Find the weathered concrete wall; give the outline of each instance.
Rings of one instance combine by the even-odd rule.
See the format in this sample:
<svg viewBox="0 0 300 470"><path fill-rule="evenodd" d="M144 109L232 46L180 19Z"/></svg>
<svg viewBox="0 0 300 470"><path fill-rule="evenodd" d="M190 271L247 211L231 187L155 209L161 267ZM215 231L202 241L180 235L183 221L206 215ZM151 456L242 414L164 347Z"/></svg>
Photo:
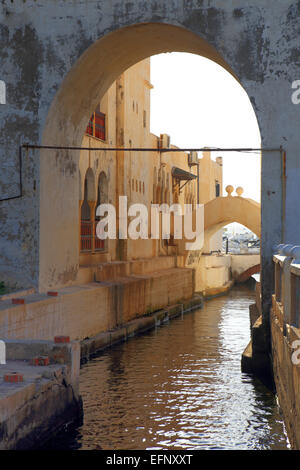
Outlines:
<svg viewBox="0 0 300 470"><path fill-rule="evenodd" d="M195 272L195 291L203 293L204 296L206 292L212 291L210 289L215 289L216 294L219 289L222 291L222 287L226 286L231 280L231 259L230 255L220 255L222 256L214 255L202 255L198 263L194 266Z"/></svg>
<svg viewBox="0 0 300 470"><path fill-rule="evenodd" d="M300 449L300 430L299 426L300 412L300 333L298 317L294 314L298 309L299 292L296 288L296 283L292 278L290 269L295 271L299 277L299 265L295 264L291 269L292 258L277 255L273 257L276 264L275 279L275 293L272 297L272 307L270 313L271 338L270 363L268 363L265 348L265 342L261 306L261 287L259 282L256 283L256 303L250 306L251 339L242 356L242 371L253 373L269 384L275 386L283 416L289 440L293 449Z"/></svg>
<svg viewBox="0 0 300 470"><path fill-rule="evenodd" d="M103 333L98 334L91 338L85 339L81 341L81 356L83 360L89 359L95 352L98 352L118 343L126 341L132 337L161 325L172 319L192 310L202 308L203 304L203 297L197 294L196 294L190 299L182 303L173 305L136 319L126 323L125 325Z"/></svg>
<svg viewBox="0 0 300 470"><path fill-rule="evenodd" d="M300 329L288 325L286 334L283 333L283 311L274 298L271 316L272 355L273 363L274 378L280 406L283 412L284 420L290 442L293 449L300 450L300 429L299 425L300 419L300 372L299 357ZM298 353L296 348L291 347L294 341L298 341ZM295 353L297 363L293 363L292 358Z"/></svg>
<svg viewBox="0 0 300 470"><path fill-rule="evenodd" d="M0 302L0 337L13 338L53 340L54 336L61 335L69 336L72 340L76 339L80 340L117 327L135 318L167 306L192 298L194 291L194 278L192 269L182 268L167 268L159 271L142 274L138 272L144 263L133 264L133 271L132 275L127 274L129 268L122 270L122 262L115 271L112 265L108 265L108 269L98 269L95 276L99 278L99 282L59 289L57 297L51 297L44 294L32 294L25 297L25 305L12 305L10 298Z"/></svg>
<svg viewBox="0 0 300 470"><path fill-rule="evenodd" d="M195 292L200 292L204 295L215 295L222 292L227 288L232 286L234 280L241 282L245 282L248 278L246 275L245 279L239 277L250 267L258 265L260 260L260 254L250 255L235 255L229 254L225 255L224 253L217 255L213 254L209 255L202 254L199 258L195 258L194 262L186 261L186 266L194 269ZM179 257L178 263L180 263L180 259Z"/></svg>
<svg viewBox="0 0 300 470"><path fill-rule="evenodd" d="M261 381L269 387L274 388L272 368L270 357L270 352L267 350L266 345L265 328L263 324L261 304L261 286L260 282L256 282L255 289L256 299L256 303L249 306L251 340L243 352L241 360L241 367L243 372L253 374L261 379Z"/></svg>
<svg viewBox="0 0 300 470"><path fill-rule="evenodd" d="M231 254L231 267L232 275L234 279L238 280L242 274L250 268L251 268L260 264L260 254Z"/></svg>
<svg viewBox="0 0 300 470"><path fill-rule="evenodd" d="M41 444L55 432L67 423L80 419L82 415L82 405L79 393L80 344L76 342L63 345L57 345L53 343L34 341L19 341L5 340L7 352L7 363L0 368L0 450L9 450L29 449ZM29 361L40 354L49 356L50 366L32 366ZM23 375L23 382L17 383L8 383L3 380L4 375L14 371Z"/></svg>
<svg viewBox="0 0 300 470"><path fill-rule="evenodd" d="M281 173L281 158L279 152L264 153L262 164L262 285L264 321L268 322L267 310L270 304L271 247L283 238L291 243L296 242L300 211L298 202L299 158L298 107L291 102L291 83L299 76L299 61L298 48L300 4L298 0L281 0L273 4L266 0L224 2L220 0L170 0L121 2L116 0L101 0L97 2L56 0L52 2L34 1L14 2L3 0L0 9L1 79L7 83L7 104L0 106L0 123L1 197L14 196L18 191L18 146L23 142L63 145L80 145L86 124L91 112L112 83L122 71L147 56L164 51L185 51L207 56L236 75L247 92L256 112L261 132L263 146L276 147L283 144L287 152L287 182L285 213L285 232L282 234ZM71 228L78 226L78 173L78 153L53 151L31 152L24 156L23 181L24 194L22 198L0 203L0 218L2 225L1 274L24 287L34 285L46 290L49 285L63 285L76 279L78 268L78 233ZM61 234L69 230L69 237L63 243Z"/></svg>

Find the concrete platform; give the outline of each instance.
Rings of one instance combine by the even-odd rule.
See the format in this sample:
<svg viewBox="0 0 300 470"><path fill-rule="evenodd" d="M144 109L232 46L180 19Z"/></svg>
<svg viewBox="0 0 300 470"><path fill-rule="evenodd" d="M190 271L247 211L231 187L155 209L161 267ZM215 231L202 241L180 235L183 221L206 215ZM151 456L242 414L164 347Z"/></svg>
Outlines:
<svg viewBox="0 0 300 470"><path fill-rule="evenodd" d="M32 366L28 360L7 360L7 363L0 366L0 450L14 450L35 448L49 438L48 437L67 423L82 419L82 403L79 394L79 376L80 354L79 343L68 344L61 347L51 343L47 345L43 341L40 345L42 351L47 346L50 353L51 363L56 359L64 364L55 363L45 366ZM29 341L19 341L14 345L11 340L8 344L9 356L15 351L18 357L22 356L26 357L39 347L39 342L34 342L33 350ZM15 372L23 375L23 381L16 383L4 382L4 375Z"/></svg>
<svg viewBox="0 0 300 470"><path fill-rule="evenodd" d="M16 393L32 384L39 384L61 376L65 367L67 367L58 364L54 364L47 366L33 366L26 361L9 361L4 365L0 365L0 423L3 418L1 403L1 399L7 397ZM23 382L15 383L8 383L4 381L4 375L16 372L23 375Z"/></svg>

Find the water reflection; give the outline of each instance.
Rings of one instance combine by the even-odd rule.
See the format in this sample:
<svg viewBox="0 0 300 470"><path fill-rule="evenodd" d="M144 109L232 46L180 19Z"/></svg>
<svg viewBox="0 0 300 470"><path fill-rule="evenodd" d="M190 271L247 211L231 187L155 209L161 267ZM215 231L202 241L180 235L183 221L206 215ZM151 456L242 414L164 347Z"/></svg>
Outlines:
<svg viewBox="0 0 300 470"><path fill-rule="evenodd" d="M288 448L281 417L273 394L259 381L246 374L241 373L240 363L241 353L249 340L248 305L254 301L254 293L244 286L232 290L229 295L207 301L203 309L191 312L154 331L131 340L127 343L116 346L83 366L81 373L81 392L84 404L84 425L61 435L47 444L48 448L90 449L207 449L284 449Z"/></svg>

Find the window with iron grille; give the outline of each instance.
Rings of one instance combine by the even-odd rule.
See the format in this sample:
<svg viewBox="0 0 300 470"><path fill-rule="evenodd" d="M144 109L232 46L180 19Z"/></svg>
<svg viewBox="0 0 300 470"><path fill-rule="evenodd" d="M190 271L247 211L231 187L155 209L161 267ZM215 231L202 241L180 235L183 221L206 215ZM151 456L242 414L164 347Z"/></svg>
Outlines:
<svg viewBox="0 0 300 470"><path fill-rule="evenodd" d="M105 114L100 111L100 106L98 105L95 111L92 115L90 119L86 130L86 134L93 136L102 140L106 140L106 118Z"/></svg>

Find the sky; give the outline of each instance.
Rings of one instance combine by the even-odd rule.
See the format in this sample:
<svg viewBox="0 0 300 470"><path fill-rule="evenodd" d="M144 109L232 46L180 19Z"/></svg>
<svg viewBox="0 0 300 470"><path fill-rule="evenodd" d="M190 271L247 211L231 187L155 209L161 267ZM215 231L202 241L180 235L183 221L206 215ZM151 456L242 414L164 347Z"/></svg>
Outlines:
<svg viewBox="0 0 300 470"><path fill-rule="evenodd" d="M165 53L151 57L151 82L154 87L151 91L151 119L150 126L151 132L157 135L165 133L170 135L172 144L182 148L217 147L244 147L259 148L261 144L259 130L255 114L247 94L235 78L219 65L205 58L193 54L181 53ZM223 191L226 196L225 188L229 183L236 189L239 185L244 188L244 196L260 202L260 155L251 153L238 153L215 152L211 155L214 160L217 156L223 156Z"/></svg>

